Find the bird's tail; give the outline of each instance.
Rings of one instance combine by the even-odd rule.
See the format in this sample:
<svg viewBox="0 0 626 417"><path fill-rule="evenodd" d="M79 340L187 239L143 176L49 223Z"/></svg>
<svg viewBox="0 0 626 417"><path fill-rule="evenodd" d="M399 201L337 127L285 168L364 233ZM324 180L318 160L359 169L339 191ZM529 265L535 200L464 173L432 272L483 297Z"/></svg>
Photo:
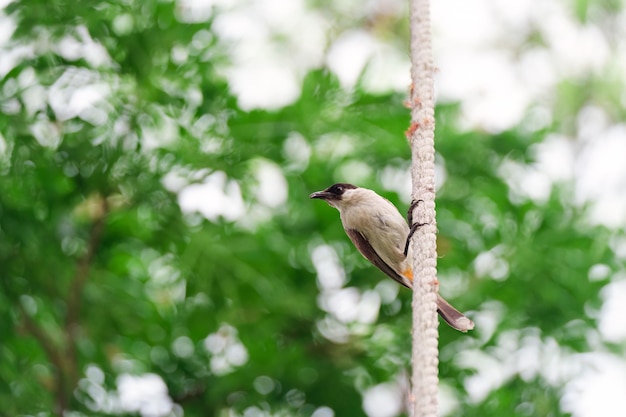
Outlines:
<svg viewBox="0 0 626 417"><path fill-rule="evenodd" d="M437 302L437 306L439 315L453 328L462 332L466 332L474 328L474 323L467 317L462 313L457 310L443 298L438 294Z"/></svg>

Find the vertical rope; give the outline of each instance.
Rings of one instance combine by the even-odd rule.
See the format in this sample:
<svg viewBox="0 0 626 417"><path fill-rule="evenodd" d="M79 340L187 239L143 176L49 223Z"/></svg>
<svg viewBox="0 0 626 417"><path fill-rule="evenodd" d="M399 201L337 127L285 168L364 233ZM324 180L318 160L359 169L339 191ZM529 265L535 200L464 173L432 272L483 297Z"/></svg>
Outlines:
<svg viewBox="0 0 626 417"><path fill-rule="evenodd" d="M438 411L438 323L436 300L438 287L436 275L436 221L435 217L434 144L434 69L431 39L429 0L410 0L410 26L411 34L410 45L412 86L410 95L411 113L411 124L407 134L410 142L412 155L412 197L414 201L421 200L414 210L413 216L414 222L422 224L413 236L411 244L413 248L414 289L412 302L413 312L412 345L412 396L410 403L411 417L437 417Z"/></svg>

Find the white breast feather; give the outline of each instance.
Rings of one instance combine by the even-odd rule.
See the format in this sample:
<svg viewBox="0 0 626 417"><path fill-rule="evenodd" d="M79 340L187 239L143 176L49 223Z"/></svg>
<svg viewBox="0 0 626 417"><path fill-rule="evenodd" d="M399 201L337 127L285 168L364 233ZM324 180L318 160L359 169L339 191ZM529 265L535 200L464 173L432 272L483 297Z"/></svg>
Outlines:
<svg viewBox="0 0 626 417"><path fill-rule="evenodd" d="M370 190L359 188L344 196L344 201L338 206L344 228L357 230L363 234L383 261L399 273L407 269L408 264L403 252L409 228L404 218L392 203Z"/></svg>

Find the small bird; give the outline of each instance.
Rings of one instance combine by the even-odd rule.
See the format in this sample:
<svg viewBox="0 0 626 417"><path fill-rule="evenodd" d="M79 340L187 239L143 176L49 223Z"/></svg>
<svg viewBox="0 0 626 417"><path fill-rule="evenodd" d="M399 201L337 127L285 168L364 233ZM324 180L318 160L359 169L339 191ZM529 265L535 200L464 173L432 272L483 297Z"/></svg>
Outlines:
<svg viewBox="0 0 626 417"><path fill-rule="evenodd" d="M320 199L326 201L329 205L338 209L345 232L362 255L381 271L407 288L412 288L413 280L413 272L409 254L411 250L408 239L411 233L411 229L404 218L390 201L371 190L346 183L337 183L322 191L315 192L310 195L310 199ZM454 329L465 332L474 328L474 323L462 313L457 310L438 294L437 305L439 315Z"/></svg>

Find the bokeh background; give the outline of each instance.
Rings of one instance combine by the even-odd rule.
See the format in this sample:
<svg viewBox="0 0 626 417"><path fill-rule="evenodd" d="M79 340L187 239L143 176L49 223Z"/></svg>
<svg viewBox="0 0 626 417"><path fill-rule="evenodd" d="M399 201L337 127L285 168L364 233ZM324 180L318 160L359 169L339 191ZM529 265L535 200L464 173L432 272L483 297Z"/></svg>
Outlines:
<svg viewBox="0 0 626 417"><path fill-rule="evenodd" d="M408 205L410 153L404 135L410 116L404 105L409 83L407 2L403 0L125 0L121 1L3 0L0 9L0 416L215 416L392 417L402 415L410 357L410 291L401 289L362 259L342 231L337 211L307 196L335 182L351 182L377 190L405 211ZM443 0L432 2L433 38L437 70L437 201L439 273L442 294L475 320L477 329L466 335L440 325L441 416L528 416L623 417L626 413L626 234L626 12L620 0Z"/></svg>

